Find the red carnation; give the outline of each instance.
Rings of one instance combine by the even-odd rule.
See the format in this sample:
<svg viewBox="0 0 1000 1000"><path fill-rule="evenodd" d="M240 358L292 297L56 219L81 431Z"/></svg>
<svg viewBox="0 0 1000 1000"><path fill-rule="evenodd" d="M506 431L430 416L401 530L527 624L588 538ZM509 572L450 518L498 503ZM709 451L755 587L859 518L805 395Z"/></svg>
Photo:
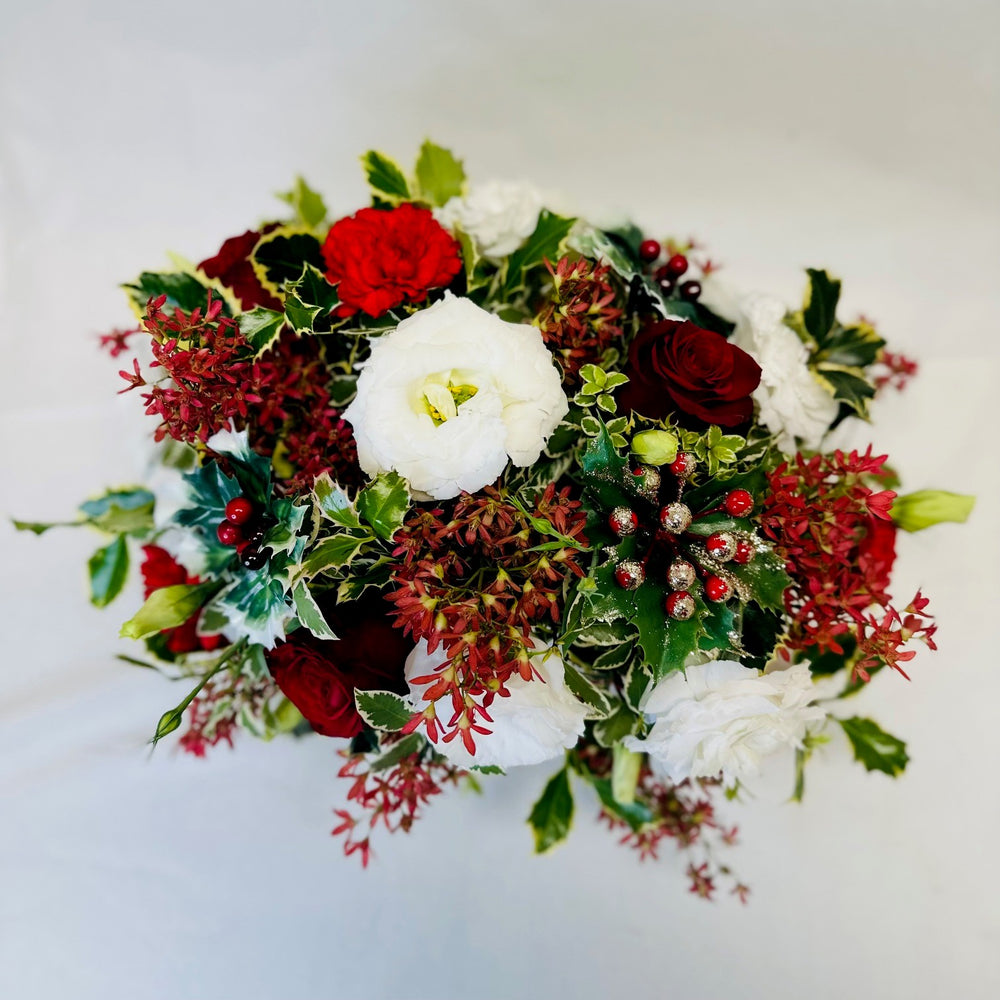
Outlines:
<svg viewBox="0 0 1000 1000"><path fill-rule="evenodd" d="M243 234L226 240L216 255L201 262L198 267L210 278L219 279L224 286L231 288L240 301L243 311L259 306L278 311L282 310L282 303L263 286L252 266L251 255L261 236L262 232L248 231ZM264 228L264 233L274 228L272 224Z"/></svg>
<svg viewBox="0 0 1000 1000"><path fill-rule="evenodd" d="M403 668L412 645L391 623L384 600L376 594L342 606L324 609L327 620L339 638L331 641L318 640L310 635L299 633L267 654L268 666L277 685L319 734L335 737L352 737L361 731L362 721L355 707L354 691L378 689L407 692Z"/></svg>
<svg viewBox="0 0 1000 1000"><path fill-rule="evenodd" d="M351 315L359 310L376 318L403 302L422 302L429 290L447 286L463 267L459 245L435 220L430 210L406 203L390 210L366 208L333 224L322 247L329 281L338 286L342 315Z"/></svg>
<svg viewBox="0 0 1000 1000"><path fill-rule="evenodd" d="M140 568L144 583L144 597L148 598L156 590L169 586L199 583L198 577L189 575L186 569L175 560L171 554L159 546L143 546L144 560ZM226 642L222 636L201 636L196 632L200 611L196 613L182 625L164 632L167 649L174 654L181 654L198 650L214 650Z"/></svg>
<svg viewBox="0 0 1000 1000"><path fill-rule="evenodd" d="M677 410L708 423L729 427L744 423L751 418L753 410L751 395L760 382L761 369L751 356L715 332L703 329L688 321L665 320L642 329L632 342L624 372L631 380L620 390L619 401L623 409L635 411L649 418L663 419Z"/></svg>

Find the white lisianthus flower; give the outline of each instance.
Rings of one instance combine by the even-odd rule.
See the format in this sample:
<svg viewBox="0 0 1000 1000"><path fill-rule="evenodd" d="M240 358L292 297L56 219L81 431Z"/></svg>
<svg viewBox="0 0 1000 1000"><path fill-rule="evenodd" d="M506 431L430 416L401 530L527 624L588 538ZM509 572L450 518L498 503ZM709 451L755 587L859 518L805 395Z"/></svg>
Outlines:
<svg viewBox="0 0 1000 1000"><path fill-rule="evenodd" d="M447 742L439 739L434 748L456 766L468 768L474 765L508 767L535 764L562 756L565 750L574 746L583 732L588 710L566 687L564 662L554 647L549 647L540 655L531 656L533 665L542 679L523 680L517 672L507 681L508 697L496 697L487 709L493 721L488 735L475 734L475 755L470 754L459 737ZM415 685L410 678L431 675L444 658L439 650L429 655L426 641L422 640L408 657L405 666L405 675L410 687L410 699L416 710L426 708L422 695L428 685ZM453 714L450 695L435 702L438 713L447 722ZM536 649L544 648L536 638Z"/></svg>
<svg viewBox="0 0 1000 1000"><path fill-rule="evenodd" d="M371 357L362 365L355 399L343 414L353 428L361 467L369 476L393 469L408 480L413 491L435 499L448 499L463 491L474 492L496 481L509 460L519 467L536 462L547 439L569 409L560 376L538 330L531 325L507 323L467 299L446 295L442 301L407 318L392 332L372 341Z"/></svg>
<svg viewBox="0 0 1000 1000"><path fill-rule="evenodd" d="M809 448L816 448L838 413L838 403L807 367L808 351L795 332L784 323L786 308L780 300L764 295L754 295L742 300L731 342L751 355L762 368L761 383L752 395L758 405L761 422L776 436L779 448L787 452L794 452L797 437Z"/></svg>
<svg viewBox="0 0 1000 1000"><path fill-rule="evenodd" d="M714 660L673 673L651 689L639 706L655 722L644 740L628 736L623 742L632 751L648 753L656 766L675 784L692 777L722 778L728 786L759 770L760 759L787 746L801 746L809 725L826 717L823 709L813 704L816 694L808 666L799 664L764 674L733 661Z"/></svg>
<svg viewBox="0 0 1000 1000"><path fill-rule="evenodd" d="M489 181L471 187L466 195L453 197L435 213L437 220L447 229L459 228L472 239L477 249L483 256L496 259L509 255L519 248L535 229L542 206L541 196L534 187L527 183L506 181Z"/></svg>

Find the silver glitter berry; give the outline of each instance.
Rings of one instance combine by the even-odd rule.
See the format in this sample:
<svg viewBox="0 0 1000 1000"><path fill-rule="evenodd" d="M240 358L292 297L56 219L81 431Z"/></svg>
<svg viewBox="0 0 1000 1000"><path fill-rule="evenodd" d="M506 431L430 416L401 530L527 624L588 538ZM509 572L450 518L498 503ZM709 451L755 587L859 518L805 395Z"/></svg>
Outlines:
<svg viewBox="0 0 1000 1000"><path fill-rule="evenodd" d="M697 462L694 455L690 453L680 453L677 457L676 461L672 464L671 469L678 478L686 479L693 475L697 466Z"/></svg>
<svg viewBox="0 0 1000 1000"><path fill-rule="evenodd" d="M736 551L737 540L730 532L718 532L710 535L706 542L706 549L713 558L724 562L732 559Z"/></svg>
<svg viewBox="0 0 1000 1000"><path fill-rule="evenodd" d="M692 517L690 509L684 503L674 502L662 508L659 516L660 524L663 530L672 534L679 534L686 530L691 523Z"/></svg>
<svg viewBox="0 0 1000 1000"><path fill-rule="evenodd" d="M661 483L661 475L659 469L654 466L644 465L639 465L633 472L639 491L644 495L648 497L655 497L659 490Z"/></svg>
<svg viewBox="0 0 1000 1000"><path fill-rule="evenodd" d="M667 581L672 590L679 591L686 591L693 583L696 576L696 569L690 562L683 560L677 560L669 566L667 574Z"/></svg>
<svg viewBox="0 0 1000 1000"><path fill-rule="evenodd" d="M693 598L689 593L683 592L678 592L668 596L666 603L666 610L670 617L676 620L686 620L691 618L695 611L695 603Z"/></svg>
<svg viewBox="0 0 1000 1000"><path fill-rule="evenodd" d="M610 526L615 533L621 537L623 537L633 534L637 528L637 519L635 513L629 508L625 506L614 507L609 516L609 522Z"/></svg>
<svg viewBox="0 0 1000 1000"><path fill-rule="evenodd" d="M645 570L639 562L634 560L624 560L615 567L615 579L620 586L627 590L634 590L641 586L645 579Z"/></svg>

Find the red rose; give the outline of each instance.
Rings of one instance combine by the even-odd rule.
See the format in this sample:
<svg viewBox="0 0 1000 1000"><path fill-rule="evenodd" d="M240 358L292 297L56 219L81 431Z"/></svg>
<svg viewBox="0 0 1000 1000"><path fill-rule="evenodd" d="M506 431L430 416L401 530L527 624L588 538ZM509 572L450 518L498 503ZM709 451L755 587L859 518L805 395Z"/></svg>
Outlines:
<svg viewBox="0 0 1000 1000"><path fill-rule="evenodd" d="M342 315L350 315L360 310L372 317L378 317L401 303L424 301L429 289L447 286L463 267L459 245L435 220L430 210L407 203L390 210L366 208L333 224L322 247L329 281L338 286Z"/></svg>
<svg viewBox="0 0 1000 1000"><path fill-rule="evenodd" d="M857 556L858 567L872 594L885 594L890 583L890 578L896 555L895 549L896 527L891 521L875 517L869 517L866 532L859 542Z"/></svg>
<svg viewBox="0 0 1000 1000"><path fill-rule="evenodd" d="M168 586L199 583L199 578L191 575L163 548L156 546L143 546L144 560L140 568L144 583L144 597L148 598L154 591ZM165 631L167 649L174 654L181 654L202 649L213 650L225 643L224 637L218 635L208 636L198 636L197 629L200 611L182 625Z"/></svg>
<svg viewBox="0 0 1000 1000"><path fill-rule="evenodd" d="M217 255L201 262L198 266L209 278L218 279L224 285L232 290L240 301L243 311L259 306L280 312L284 306L262 285L251 264L251 255L262 234L255 231L248 231L243 234L226 240ZM265 228L264 232L274 228L273 224Z"/></svg>
<svg viewBox="0 0 1000 1000"><path fill-rule="evenodd" d="M663 419L676 410L709 423L729 427L742 424L751 418L753 410L751 395L760 382L761 369L751 356L715 332L703 329L688 321L665 320L642 329L630 345L627 365L623 370L630 380L619 392L619 403L623 409L635 411L649 418Z"/></svg>
<svg viewBox="0 0 1000 1000"><path fill-rule="evenodd" d="M352 737L361 731L362 721L355 707L354 690L382 689L405 693L407 688L402 668L413 645L391 623L385 602L379 594L336 607L324 607L325 616L339 639L325 641L297 632L286 642L267 653L268 666L277 685L317 732L325 736Z"/></svg>

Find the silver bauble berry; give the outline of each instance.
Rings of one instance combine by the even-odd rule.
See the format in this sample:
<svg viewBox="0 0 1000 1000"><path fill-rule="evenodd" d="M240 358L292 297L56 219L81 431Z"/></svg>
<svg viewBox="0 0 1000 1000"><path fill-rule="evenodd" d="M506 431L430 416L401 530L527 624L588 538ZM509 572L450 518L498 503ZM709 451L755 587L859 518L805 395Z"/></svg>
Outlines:
<svg viewBox="0 0 1000 1000"><path fill-rule="evenodd" d="M635 560L624 560L615 567L614 573L617 584L627 590L634 590L641 586L645 579L645 571L641 563Z"/></svg>
<svg viewBox="0 0 1000 1000"><path fill-rule="evenodd" d="M696 576L695 567L688 561L678 559L669 566L667 573L667 583L673 591L686 591L694 583Z"/></svg>
<svg viewBox="0 0 1000 1000"><path fill-rule="evenodd" d="M660 525L663 530L672 534L680 534L688 528L692 519L692 515L688 506L678 501L661 508L659 516Z"/></svg>
<svg viewBox="0 0 1000 1000"><path fill-rule="evenodd" d="M620 537L624 537L633 534L638 526L638 518L635 512L626 506L619 506L612 509L608 519L611 530Z"/></svg>

